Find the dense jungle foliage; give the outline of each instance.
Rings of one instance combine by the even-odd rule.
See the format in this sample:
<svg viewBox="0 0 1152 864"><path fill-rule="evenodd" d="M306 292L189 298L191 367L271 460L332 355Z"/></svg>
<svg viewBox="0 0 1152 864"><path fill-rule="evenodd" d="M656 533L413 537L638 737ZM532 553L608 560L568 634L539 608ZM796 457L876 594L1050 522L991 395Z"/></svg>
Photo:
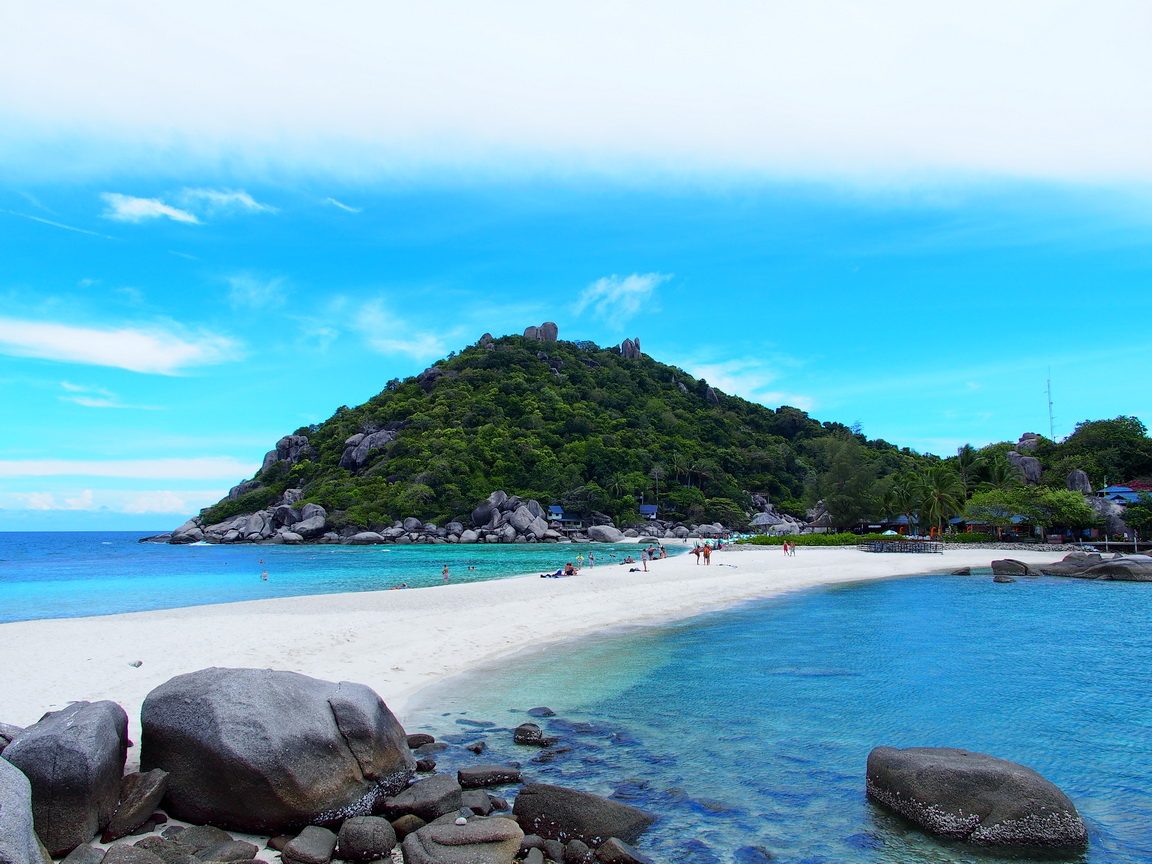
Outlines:
<svg viewBox="0 0 1152 864"><path fill-rule="evenodd" d="M340 407L327 422L295 431L308 437L316 456L293 465L281 460L256 476L264 487L206 510L206 523L267 506L289 488L304 488L304 500L324 506L333 525L377 526L409 515L438 522L463 517L495 489L580 511L597 510L611 515L618 525L637 520L639 503L659 503L661 518L740 525L753 508L751 494L765 494L779 510L804 518L807 508L823 500L832 526L851 527L886 514L914 513L934 525L963 509L964 501L980 487L1012 487L1019 480L1002 455L1013 445L999 444L943 460L868 438L842 423L817 421L795 407L770 408L715 391L680 369L648 358L625 359L617 348L603 349L590 342L543 342L507 335L488 347L473 345L435 365L440 375L389 381L382 392L359 407ZM1106 471L1152 474L1152 445L1137 419L1122 418L1083 425L1062 444L1041 440L1046 481L1062 486L1066 464ZM352 472L338 465L348 437L405 420L396 440L372 452L362 468ZM1144 441L1137 456L1131 455L1134 440Z"/></svg>

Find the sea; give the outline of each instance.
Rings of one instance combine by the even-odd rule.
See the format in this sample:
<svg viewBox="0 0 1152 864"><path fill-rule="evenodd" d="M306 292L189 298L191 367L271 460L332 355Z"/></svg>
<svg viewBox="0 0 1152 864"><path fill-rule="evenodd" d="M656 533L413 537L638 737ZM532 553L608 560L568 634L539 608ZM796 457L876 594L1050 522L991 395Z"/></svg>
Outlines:
<svg viewBox="0 0 1152 864"><path fill-rule="evenodd" d="M407 731L430 731L449 747L435 756L442 771L477 762L516 761L530 780L568 785L623 800L655 815L659 821L635 845L655 861L700 864L996 864L1041 858L938 841L869 802L864 795L865 760L873 746L952 746L988 753L1034 768L1074 800L1091 834L1087 851L1057 859L1095 864L1152 862L1152 585L1039 577L1001 586L979 570L968 576L933 575L809 589L660 627L627 628L536 648L426 689L404 714ZM462 578L492 578L539 570L577 554L577 547L396 547L391 549L311 547L176 547L135 544L131 535L0 535L0 610L7 620L116 611L243 599L389 587L398 580L435 590L444 562ZM512 728L530 720L560 741L546 750L512 744ZM148 607L127 597L149 594ZM585 547L600 559L607 547ZM480 755L466 748L484 742Z"/></svg>
<svg viewBox="0 0 1152 864"><path fill-rule="evenodd" d="M52 618L93 616L272 598L367 591L405 587L412 589L443 585L443 567L447 564L452 583L484 581L535 573L552 573L580 555L593 556L604 566L636 552L636 544L599 544L397 545L393 546L168 544L138 541L148 533L116 532L0 532L0 622ZM678 543L666 546L670 555L682 554L687 548Z"/></svg>

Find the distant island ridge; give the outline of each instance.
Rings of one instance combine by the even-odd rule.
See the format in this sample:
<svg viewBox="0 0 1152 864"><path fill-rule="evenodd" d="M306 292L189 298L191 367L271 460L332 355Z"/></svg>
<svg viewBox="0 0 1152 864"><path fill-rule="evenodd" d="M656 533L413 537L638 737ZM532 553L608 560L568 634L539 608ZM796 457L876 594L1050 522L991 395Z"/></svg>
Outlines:
<svg viewBox="0 0 1152 864"><path fill-rule="evenodd" d="M1118 537L1152 528L1152 440L1137 417L1083 422L1061 443L1034 433L979 449L966 446L947 459L903 448L838 422L820 422L792 405L773 409L723 392L679 369L643 355L639 337L607 349L587 341L562 341L552 321L517 334L494 339L490 334L407 379L391 379L377 396L356 407L340 406L329 420L285 434L267 454L257 475L234 486L226 497L170 533L148 539L180 543L459 543L613 541L629 538L701 538L747 531L787 535L875 531L1017 539L1049 534L1087 539Z"/></svg>

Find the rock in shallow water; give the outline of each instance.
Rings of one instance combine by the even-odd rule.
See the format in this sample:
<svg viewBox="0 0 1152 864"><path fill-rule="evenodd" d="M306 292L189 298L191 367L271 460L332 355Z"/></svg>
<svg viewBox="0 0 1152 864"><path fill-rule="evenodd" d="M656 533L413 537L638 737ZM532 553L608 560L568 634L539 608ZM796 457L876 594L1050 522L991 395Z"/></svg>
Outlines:
<svg viewBox="0 0 1152 864"><path fill-rule="evenodd" d="M1087 837L1085 827L1072 802L1059 789L1032 769L985 754L952 748L913 747L904 749L877 747L870 753L867 763L867 796L902 815L932 834L983 845L1030 848L1069 849L1083 846Z"/></svg>

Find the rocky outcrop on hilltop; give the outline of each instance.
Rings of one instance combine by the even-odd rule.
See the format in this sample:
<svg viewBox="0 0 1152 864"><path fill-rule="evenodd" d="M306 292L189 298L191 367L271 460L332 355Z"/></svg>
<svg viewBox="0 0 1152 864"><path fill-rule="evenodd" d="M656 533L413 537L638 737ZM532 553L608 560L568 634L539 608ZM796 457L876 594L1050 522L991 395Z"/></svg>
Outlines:
<svg viewBox="0 0 1152 864"><path fill-rule="evenodd" d="M558 328L556 324L552 322L545 322L541 325L537 326L530 326L526 328L523 334L525 338L534 339L543 342L556 342L558 338Z"/></svg>
<svg viewBox="0 0 1152 864"><path fill-rule="evenodd" d="M261 471L267 471L278 462L286 462L291 465L297 464L305 459L312 459L316 457L316 453L309 443L308 438L302 435L287 435L280 439L273 450L269 451L264 458Z"/></svg>
<svg viewBox="0 0 1152 864"><path fill-rule="evenodd" d="M639 359L643 356L641 352L639 336L631 339L625 339L620 347L621 356L626 359Z"/></svg>

